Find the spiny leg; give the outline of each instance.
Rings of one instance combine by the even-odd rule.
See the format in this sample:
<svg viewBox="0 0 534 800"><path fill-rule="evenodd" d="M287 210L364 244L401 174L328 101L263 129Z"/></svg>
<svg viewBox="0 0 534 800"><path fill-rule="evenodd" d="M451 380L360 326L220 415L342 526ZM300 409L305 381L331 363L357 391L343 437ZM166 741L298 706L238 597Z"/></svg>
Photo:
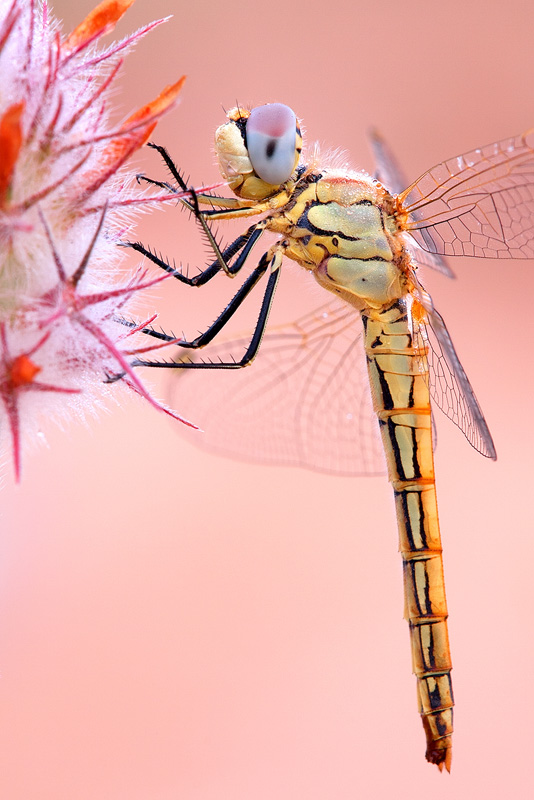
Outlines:
<svg viewBox="0 0 534 800"><path fill-rule="evenodd" d="M199 195L193 187L189 187L167 151L165 147L149 142L148 146L156 150L160 155L182 192L188 192L191 200L182 200L183 204L192 212L203 231L215 255L220 269L230 276L236 274L228 270L227 261L206 220L206 212L201 211L199 204ZM167 189L172 192L176 192L176 188L166 182L155 181L143 175L137 175L138 182L142 180L152 185ZM210 202L210 195L201 195L202 202ZM230 206L235 209L235 200L229 200ZM250 213L251 209L246 208L242 211ZM216 201L217 199L225 201L225 198L212 198ZM223 214L224 210L216 213Z"/></svg>
<svg viewBox="0 0 534 800"><path fill-rule="evenodd" d="M266 223L262 220L249 228L245 233L239 236L220 253L226 265L226 272L232 276L239 272L248 258L253 247L265 230ZM183 283L190 286L202 286L221 271L220 261L217 259L199 273L191 278L187 276L139 242L125 242L123 246L129 247L142 255ZM227 262L237 254L239 254L232 265Z"/></svg>
<svg viewBox="0 0 534 800"><path fill-rule="evenodd" d="M208 213L205 211L200 211L198 204L200 202L221 207L221 209L239 210L242 209L247 214L257 205L249 206L244 206L235 198L227 198L209 194L205 195L188 186L179 170L167 151L165 147L151 142L146 145L156 150L160 155L182 192L187 192L191 194L191 201L181 200L195 215ZM142 174L137 174L137 181L143 180L148 183L168 190L174 193L176 188L167 182L161 182L148 178ZM262 211L265 204L260 204Z"/></svg>
<svg viewBox="0 0 534 800"><path fill-rule="evenodd" d="M209 343L225 325L241 305L248 295L264 274L269 264L269 258L266 252L257 266L251 273L230 301L223 311L205 332L190 342L179 340L180 346L186 348L201 348ZM163 332L157 331L152 328L144 327L139 331L162 341L172 343L176 342L176 337ZM136 323L120 318L121 323L134 329Z"/></svg>
<svg viewBox="0 0 534 800"><path fill-rule="evenodd" d="M151 143L150 147L157 150L182 191L189 192L191 199L181 201L194 215L201 225L216 256L216 260L194 278L187 277L140 243L124 243L182 282L192 286L203 285L222 269L232 277L242 268L256 242L267 226L267 220L261 220L252 226L222 251L219 247L206 221L204 216L243 217L269 210L265 203L242 208L235 199L214 197L199 194L187 184L164 147ZM154 362L136 359L131 366L143 366L177 368L239 368L253 361L261 342L279 277L283 246L278 245L263 256L259 263L212 325L202 334L190 342L179 341L181 348L199 349L208 344L226 324L240 306L270 265L271 273L265 291L257 323L245 355L239 361L212 363L178 362ZM142 332L164 342L176 342L176 337L145 327ZM175 188L169 183L156 181L139 174L138 179L175 193ZM204 203L212 203L219 208L200 211L199 200ZM129 327L135 327L134 323L124 320L118 320ZM120 379L120 375L108 376L109 381ZM237 255L234 263L230 265L227 261Z"/></svg>
<svg viewBox="0 0 534 800"><path fill-rule="evenodd" d="M179 347L189 349L199 349L208 344L220 331L227 323L266 271L269 266L271 271L264 294L257 322L249 344L245 353L240 360L227 362L197 362L187 361L156 362L137 359L132 362L132 366L137 367L141 366L167 368L214 369L234 369L241 368L250 364L257 354L262 339L279 278L282 259L282 249L279 245L272 257L266 252L259 264L243 284L223 311L206 331L190 342L180 340ZM164 341L175 342L175 338L164 333L147 329L142 332Z"/></svg>

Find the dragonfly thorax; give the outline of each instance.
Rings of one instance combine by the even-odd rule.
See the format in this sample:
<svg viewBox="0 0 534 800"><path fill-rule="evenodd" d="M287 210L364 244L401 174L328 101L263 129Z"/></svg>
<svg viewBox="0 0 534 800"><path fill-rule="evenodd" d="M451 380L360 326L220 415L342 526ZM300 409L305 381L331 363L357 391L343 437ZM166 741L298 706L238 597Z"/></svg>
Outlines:
<svg viewBox="0 0 534 800"><path fill-rule="evenodd" d="M288 240L285 255L312 271L317 281L330 291L341 296L358 309L379 308L396 300L406 292L405 277L409 261L393 212L393 198L378 184L363 174L325 170L316 175L305 174L295 189L293 202L279 212L272 212L267 227L271 230L284 234Z"/></svg>

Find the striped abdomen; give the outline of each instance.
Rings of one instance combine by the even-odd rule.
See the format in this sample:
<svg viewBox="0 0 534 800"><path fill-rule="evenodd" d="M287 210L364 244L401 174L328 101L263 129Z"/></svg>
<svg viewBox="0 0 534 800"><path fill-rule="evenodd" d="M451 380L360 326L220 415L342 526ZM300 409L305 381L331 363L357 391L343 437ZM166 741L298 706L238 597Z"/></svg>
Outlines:
<svg viewBox="0 0 534 800"><path fill-rule="evenodd" d="M446 620L447 613L433 465L432 428L426 357L414 348L408 309L404 300L399 300L386 310L374 312L369 316L363 315L366 353L374 407L378 417L388 466L389 479L394 488L399 534L399 547L403 561L405 616L409 623L412 649L413 670L417 678L419 705L427 741L426 759L440 767L450 769L453 722L453 698L450 672L451 664Z"/></svg>

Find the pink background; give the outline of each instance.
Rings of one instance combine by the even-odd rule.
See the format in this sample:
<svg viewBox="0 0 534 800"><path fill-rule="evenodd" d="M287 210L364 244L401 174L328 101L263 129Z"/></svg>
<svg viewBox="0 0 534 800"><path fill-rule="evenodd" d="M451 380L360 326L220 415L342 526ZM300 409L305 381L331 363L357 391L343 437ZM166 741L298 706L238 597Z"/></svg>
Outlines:
<svg viewBox="0 0 534 800"><path fill-rule="evenodd" d="M529 473L534 442L531 423L533 262L455 259L456 282L428 273L426 282L448 324L492 430L500 457L495 465L479 456L443 417L438 418L439 446L436 459L457 705L453 773L444 776L424 761L424 734L416 711L391 492L386 480L333 478L291 469L255 468L204 454L186 443L166 419L134 399L91 424L45 429L51 446L25 453L22 487L13 486L9 461L2 494L0 552L1 652L0 795L7 800L293 800L297 799L528 797L532 783L531 746L533 706L532 564L534 544ZM364 133L375 123L401 157L409 179L448 157L533 126L534 5L494 0L432 4L425 1L270 3L139 0L117 29L120 36L158 16L174 13L174 18L143 41L128 60L119 100L125 115L186 72L188 79L180 107L160 124L155 139L167 145L196 184L217 180L211 140L225 107L279 100L290 104L304 121L309 139L349 150L354 167L373 168ZM169 207L142 220L138 236L192 265L203 263L204 249L186 217ZM162 309L169 325L192 332L214 316L223 300L168 284L147 302L147 310ZM91 0L55 0L55 10L70 30L92 6ZM147 153L143 169L155 173L154 155ZM282 297L277 312L282 319L292 308Z"/></svg>

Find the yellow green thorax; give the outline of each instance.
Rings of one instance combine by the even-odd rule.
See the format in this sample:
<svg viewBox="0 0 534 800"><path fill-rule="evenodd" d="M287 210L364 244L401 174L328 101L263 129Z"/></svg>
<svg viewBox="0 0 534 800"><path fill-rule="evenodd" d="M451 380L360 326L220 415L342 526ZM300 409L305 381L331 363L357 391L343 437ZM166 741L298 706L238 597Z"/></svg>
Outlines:
<svg viewBox="0 0 534 800"><path fill-rule="evenodd" d="M279 214L273 214L266 227L287 237L286 255L313 272L317 281L328 290L340 295L357 308L380 308L405 294L405 273L407 258L393 214L393 199L381 186L365 176L343 177L332 171L326 172L308 184Z"/></svg>

